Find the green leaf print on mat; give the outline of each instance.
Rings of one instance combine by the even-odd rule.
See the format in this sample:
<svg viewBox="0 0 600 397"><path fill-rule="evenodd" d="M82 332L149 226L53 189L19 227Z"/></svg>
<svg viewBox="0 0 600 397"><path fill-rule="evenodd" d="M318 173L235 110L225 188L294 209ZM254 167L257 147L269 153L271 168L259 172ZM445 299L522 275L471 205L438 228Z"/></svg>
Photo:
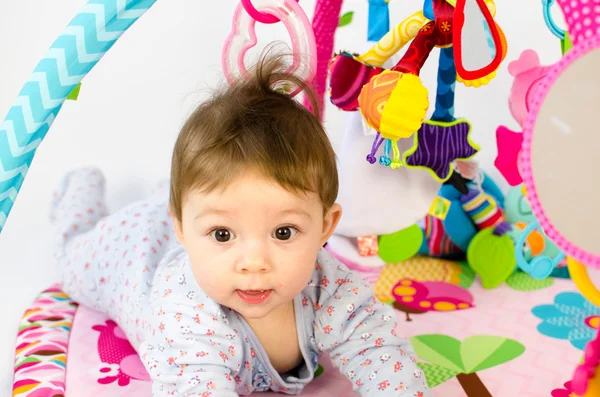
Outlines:
<svg viewBox="0 0 600 397"><path fill-rule="evenodd" d="M519 291L532 291L544 289L549 287L554 284L554 278L549 277L545 279L539 280L535 279L527 274L522 272L516 272L506 280L506 284L513 289Z"/></svg>
<svg viewBox="0 0 600 397"><path fill-rule="evenodd" d="M428 363L418 363L419 367L425 372L426 379L432 388L442 383L444 378L453 372L468 397L493 397L477 373L484 370L506 363L522 355L525 351L525 347L517 341L499 336L481 335L475 335L460 341L450 336L438 334L412 336L410 340L416 353L420 360L428 361ZM426 368L426 364L434 366ZM432 372L429 376L428 370Z"/></svg>
<svg viewBox="0 0 600 397"><path fill-rule="evenodd" d="M462 267L462 271L459 275L459 281L460 279L459 285L466 289L470 288L473 283L475 279L475 273L468 264L467 262L463 261L456 261Z"/></svg>
<svg viewBox="0 0 600 397"><path fill-rule="evenodd" d="M454 371L451 369L442 366L421 362L416 363L424 373L429 387L433 388L437 386L458 375L458 372Z"/></svg>

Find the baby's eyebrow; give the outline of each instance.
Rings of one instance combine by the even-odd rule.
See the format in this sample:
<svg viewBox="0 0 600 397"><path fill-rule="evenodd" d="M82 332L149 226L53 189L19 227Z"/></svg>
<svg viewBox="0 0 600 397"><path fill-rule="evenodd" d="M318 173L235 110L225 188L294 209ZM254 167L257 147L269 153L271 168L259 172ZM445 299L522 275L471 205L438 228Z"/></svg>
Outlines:
<svg viewBox="0 0 600 397"><path fill-rule="evenodd" d="M299 209L286 209L288 210L283 210L278 214L285 215L298 215L306 217L310 219L312 219L312 216L307 212L303 210Z"/></svg>
<svg viewBox="0 0 600 397"><path fill-rule="evenodd" d="M217 215L226 216L230 214L229 211L224 210L213 207L207 207L203 209L195 216L195 220L199 218L211 215Z"/></svg>
<svg viewBox="0 0 600 397"><path fill-rule="evenodd" d="M195 216L194 220L204 217L212 215L225 216L231 216L232 212L214 207L206 207L199 211L197 215ZM297 209L291 208L293 209L286 209L280 211L276 214L281 216L286 215L297 215L308 218L308 219L312 220L312 217L309 212L305 211L301 209Z"/></svg>

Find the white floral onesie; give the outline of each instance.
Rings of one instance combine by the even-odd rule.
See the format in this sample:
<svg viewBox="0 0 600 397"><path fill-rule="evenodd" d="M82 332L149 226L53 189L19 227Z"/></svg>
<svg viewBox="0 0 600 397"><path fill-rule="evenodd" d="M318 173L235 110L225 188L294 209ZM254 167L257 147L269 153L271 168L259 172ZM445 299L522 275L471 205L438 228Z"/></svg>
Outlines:
<svg viewBox="0 0 600 397"><path fill-rule="evenodd" d="M299 368L284 374L277 373L250 327L237 313L212 301L198 286L191 271L187 255L175 239L168 213L168 192L161 188L148 200L134 203L109 216L104 203L104 179L99 169L85 168L66 174L55 196L51 216L58 229L57 257L64 290L77 301L108 315L118 323L139 353L153 380L153 396L228 397L269 390L298 395L312 379L320 356L327 352L335 366L352 382L355 390L362 396L431 397L423 373L416 365L414 353L408 341L395 335L396 316L392 308L376 301L371 286L323 250L319 253L311 281L294 301L298 336L304 362Z"/></svg>

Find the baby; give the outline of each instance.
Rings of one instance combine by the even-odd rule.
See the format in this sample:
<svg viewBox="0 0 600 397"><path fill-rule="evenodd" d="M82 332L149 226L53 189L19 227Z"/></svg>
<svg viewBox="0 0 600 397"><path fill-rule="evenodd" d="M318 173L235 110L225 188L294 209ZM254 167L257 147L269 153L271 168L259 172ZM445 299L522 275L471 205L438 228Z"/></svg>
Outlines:
<svg viewBox="0 0 600 397"><path fill-rule="evenodd" d="M280 89L296 85L311 95L309 88L296 77L282 72L281 58L264 57L251 76L218 93L194 111L182 129L174 147L169 193L159 188L153 196L108 216L104 201L104 178L97 169L79 169L64 176L55 196L51 216L59 232L57 258L64 291L74 299L109 316L122 327L152 377L153 396L228 397L269 390L298 395L313 378L322 354L327 353L335 366L346 376L361 396L431 396L409 342L395 334L396 316L392 308L377 301L370 285L322 250L341 217L341 208L335 201L339 189L335 154L320 121Z"/></svg>

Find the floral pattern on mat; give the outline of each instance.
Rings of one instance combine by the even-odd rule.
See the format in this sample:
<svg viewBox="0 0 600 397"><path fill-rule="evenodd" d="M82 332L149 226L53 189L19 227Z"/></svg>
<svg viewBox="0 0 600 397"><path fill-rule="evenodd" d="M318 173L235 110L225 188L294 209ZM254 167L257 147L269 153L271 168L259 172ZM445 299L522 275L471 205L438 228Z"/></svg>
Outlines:
<svg viewBox="0 0 600 397"><path fill-rule="evenodd" d="M571 383L570 381L566 383L565 383L563 387L565 388L557 389L553 390L551 394L552 397L571 397L575 396L571 389Z"/></svg>
<svg viewBox="0 0 600 397"><path fill-rule="evenodd" d="M600 308L592 304L584 298L581 294L574 292L563 292L555 296L553 304L540 305L533 308L532 313L542 321L537 328L539 332L551 338L567 340L578 349L583 350L588 342L596 335L598 327L598 321L600 313Z"/></svg>

